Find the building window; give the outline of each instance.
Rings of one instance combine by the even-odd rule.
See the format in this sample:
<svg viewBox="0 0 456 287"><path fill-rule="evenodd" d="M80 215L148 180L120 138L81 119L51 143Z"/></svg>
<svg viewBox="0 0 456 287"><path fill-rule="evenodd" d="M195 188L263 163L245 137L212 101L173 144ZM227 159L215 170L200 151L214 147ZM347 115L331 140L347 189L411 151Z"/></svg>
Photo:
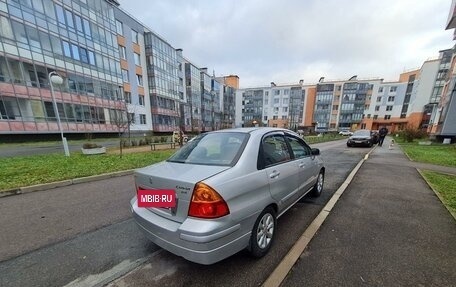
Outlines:
<svg viewBox="0 0 456 287"><path fill-rule="evenodd" d="M285 89L284 91L284 95L288 95L289 94L289 90Z"/></svg>
<svg viewBox="0 0 456 287"><path fill-rule="evenodd" d="M122 69L122 78L124 82L129 82L129 78L128 71L124 69Z"/></svg>
<svg viewBox="0 0 456 287"><path fill-rule="evenodd" d="M370 119L371 118L371 114L367 114L367 118Z"/></svg>
<svg viewBox="0 0 456 287"><path fill-rule="evenodd" d="M126 103L131 103L131 93L129 92L124 92L124 99Z"/></svg>
<svg viewBox="0 0 456 287"><path fill-rule="evenodd" d="M287 118L286 114L285 116L284 114L282 117L282 120L286 120Z"/></svg>
<svg viewBox="0 0 456 287"><path fill-rule="evenodd" d="M143 86L143 80L142 75L138 75L137 73L136 77L137 79L137 83L139 86Z"/></svg>
<svg viewBox="0 0 456 287"><path fill-rule="evenodd" d="M129 113L127 114L128 118L128 122L132 124L135 123L135 114L133 113Z"/></svg>
<svg viewBox="0 0 456 287"><path fill-rule="evenodd" d="M56 13L58 22L65 25L66 24L65 20L64 9L59 5L55 5Z"/></svg>
<svg viewBox="0 0 456 287"><path fill-rule="evenodd" d="M141 65L140 60L140 55L138 53L134 53L134 57L135 65L139 66Z"/></svg>
<svg viewBox="0 0 456 287"><path fill-rule="evenodd" d="M336 105L333 105L332 110L338 110L338 107L340 106Z"/></svg>
<svg viewBox="0 0 456 287"><path fill-rule="evenodd" d="M394 102L395 98L394 96L389 96L388 98L388 102Z"/></svg>
<svg viewBox="0 0 456 287"><path fill-rule="evenodd" d="M145 99L144 95L139 95L139 105L144 106L145 104Z"/></svg>
<svg viewBox="0 0 456 287"><path fill-rule="evenodd" d="M396 92L397 88L397 86L391 86L390 88L390 92Z"/></svg>
<svg viewBox="0 0 456 287"><path fill-rule="evenodd" d="M378 92L381 93L383 92L383 87L379 87Z"/></svg>
<svg viewBox="0 0 456 287"><path fill-rule="evenodd" d="M385 115L384 118L385 120L389 120L391 117L391 115Z"/></svg>
<svg viewBox="0 0 456 287"><path fill-rule="evenodd" d="M120 45L119 46L119 51L121 59L126 59L126 48Z"/></svg>
<svg viewBox="0 0 456 287"><path fill-rule="evenodd" d="M140 124L146 124L146 115L144 114L140 114Z"/></svg>
<svg viewBox="0 0 456 287"><path fill-rule="evenodd" d="M137 44L138 42L138 32L132 29L131 31L132 37L132 41Z"/></svg>
<svg viewBox="0 0 456 287"><path fill-rule="evenodd" d="M375 106L375 111L379 111L380 107L381 106Z"/></svg>
<svg viewBox="0 0 456 287"><path fill-rule="evenodd" d="M116 20L116 28L117 34L122 35L123 35L123 26L122 22L121 22L118 20Z"/></svg>
<svg viewBox="0 0 456 287"><path fill-rule="evenodd" d="M67 23L67 24L70 28L74 28L74 26L73 17L71 12L67 10L65 10L66 17Z"/></svg>
<svg viewBox="0 0 456 287"><path fill-rule="evenodd" d="M93 51L88 50L89 62L90 64L95 65L96 65L95 56Z"/></svg>
<svg viewBox="0 0 456 287"><path fill-rule="evenodd" d="M263 120L266 121L267 121L267 116L264 116Z"/></svg>
<svg viewBox="0 0 456 287"><path fill-rule="evenodd" d="M283 107L282 110L282 112L288 112L288 107Z"/></svg>
<svg viewBox="0 0 456 287"><path fill-rule="evenodd" d="M378 117L378 115L374 115L373 118L375 121Z"/></svg>
<svg viewBox="0 0 456 287"><path fill-rule="evenodd" d="M386 111L392 111L393 107L394 106L389 105L391 106L386 106Z"/></svg>
<svg viewBox="0 0 456 287"><path fill-rule="evenodd" d="M274 90L274 95L280 95L280 90Z"/></svg>
<svg viewBox="0 0 456 287"><path fill-rule="evenodd" d="M289 98L283 98L283 101L282 101L284 105L287 105L289 102Z"/></svg>
<svg viewBox="0 0 456 287"><path fill-rule="evenodd" d="M382 97L380 96L381 97L377 97L377 102L381 102Z"/></svg>
<svg viewBox="0 0 456 287"><path fill-rule="evenodd" d="M64 41L62 41L64 55L68 57L72 57L71 56L70 44L68 42Z"/></svg>
<svg viewBox="0 0 456 287"><path fill-rule="evenodd" d="M71 48L73 56L74 59L79 61L80 59L79 51L79 47L73 44L71 44Z"/></svg>
<svg viewBox="0 0 456 287"><path fill-rule="evenodd" d="M80 48L80 52L79 50L80 54L81 60L83 63L89 63L89 60L87 50L84 48Z"/></svg>

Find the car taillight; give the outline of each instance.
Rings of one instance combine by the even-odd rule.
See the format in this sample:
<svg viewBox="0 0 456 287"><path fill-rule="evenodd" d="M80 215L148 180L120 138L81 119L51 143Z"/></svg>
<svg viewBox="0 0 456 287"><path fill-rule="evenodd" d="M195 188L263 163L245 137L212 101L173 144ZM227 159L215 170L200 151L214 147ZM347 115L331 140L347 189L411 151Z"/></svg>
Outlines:
<svg viewBox="0 0 456 287"><path fill-rule="evenodd" d="M229 209L227 204L224 200L214 189L209 186L205 184L200 182L195 185L192 196L189 209L188 215L193 217L204 218L218 218L229 214Z"/></svg>

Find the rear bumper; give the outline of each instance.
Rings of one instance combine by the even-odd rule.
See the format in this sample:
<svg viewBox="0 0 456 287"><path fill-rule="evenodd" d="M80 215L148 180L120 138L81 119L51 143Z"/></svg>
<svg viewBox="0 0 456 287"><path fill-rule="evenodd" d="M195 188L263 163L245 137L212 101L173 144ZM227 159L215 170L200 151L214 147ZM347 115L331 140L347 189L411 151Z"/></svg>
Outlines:
<svg viewBox="0 0 456 287"><path fill-rule="evenodd" d="M136 198L133 198L130 203L133 216L137 224L145 235L154 243L172 253L194 262L201 264L212 264L228 257L247 247L250 239L250 232L242 229L241 224L231 225L227 218L223 218L219 220L201 220L193 218L188 218L182 223L177 222L164 218L145 208L138 208Z"/></svg>

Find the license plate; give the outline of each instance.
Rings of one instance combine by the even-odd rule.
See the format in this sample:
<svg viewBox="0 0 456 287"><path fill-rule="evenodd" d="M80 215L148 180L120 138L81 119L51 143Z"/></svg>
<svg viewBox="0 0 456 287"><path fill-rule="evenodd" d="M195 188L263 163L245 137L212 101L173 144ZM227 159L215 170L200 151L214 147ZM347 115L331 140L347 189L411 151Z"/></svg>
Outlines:
<svg viewBox="0 0 456 287"><path fill-rule="evenodd" d="M353 141L356 143L362 143L362 141Z"/></svg>
<svg viewBox="0 0 456 287"><path fill-rule="evenodd" d="M138 207L150 207L167 208L172 209L176 207L176 195L174 190L151 190L141 189L137 191Z"/></svg>

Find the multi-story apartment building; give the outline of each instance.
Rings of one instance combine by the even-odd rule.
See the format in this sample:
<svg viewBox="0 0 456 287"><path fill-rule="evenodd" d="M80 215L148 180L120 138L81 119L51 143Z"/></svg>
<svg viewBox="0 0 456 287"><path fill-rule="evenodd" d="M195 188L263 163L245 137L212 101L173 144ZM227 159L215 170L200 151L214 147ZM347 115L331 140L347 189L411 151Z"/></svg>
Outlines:
<svg viewBox="0 0 456 287"><path fill-rule="evenodd" d="M150 111L150 106L151 100L149 96L149 91L145 49L144 40L145 31L144 26L126 12L118 8L114 12L116 24L116 33L117 31L116 42L118 45L119 54L123 85L123 98L125 102L129 120L126 124L131 131L145 131L152 130L152 117Z"/></svg>
<svg viewBox="0 0 456 287"><path fill-rule="evenodd" d="M186 60L185 67L185 81L186 85L187 105L189 106L190 114L190 127L186 124L186 130L193 132L202 132L202 125L201 102L202 98L201 97L202 93L201 86L201 74L200 69L193 64Z"/></svg>
<svg viewBox="0 0 456 287"><path fill-rule="evenodd" d="M181 117L180 114L180 104L184 102L183 88L179 88L181 78L178 75L180 64L178 60L178 51L163 39L154 33L149 31L145 33L145 46L147 61L147 65L149 88L149 92L151 100L152 128L153 132L167 132L179 129Z"/></svg>
<svg viewBox="0 0 456 287"><path fill-rule="evenodd" d="M108 133L124 132L127 126L131 132L169 132L179 129L198 132L212 130L231 125L234 120L234 91L239 84L238 76L223 77L223 81L217 81L204 70L198 68L185 59L181 49L176 49L164 39L119 7L119 3L114 0L0 0L0 134L57 134L61 128L65 134ZM54 71L63 78L63 85L55 86L56 110L53 105L48 76ZM63 126L58 127L57 111Z"/></svg>
<svg viewBox="0 0 456 287"><path fill-rule="evenodd" d="M450 138L454 142L456 135L456 65L455 67L456 59L456 47L454 47L447 53L451 55L451 59L448 65L448 71L444 80L444 87L442 92L442 96L435 109L428 130L433 137L446 138ZM456 28L456 1L453 0L452 3L447 21L446 30Z"/></svg>
<svg viewBox="0 0 456 287"><path fill-rule="evenodd" d="M228 76L214 78L217 82L221 83L220 93L221 93L220 97L221 103L221 113L220 117L221 123L221 129L230 128L235 128L236 104L236 90L239 89L239 77L235 75L230 75Z"/></svg>
<svg viewBox="0 0 456 287"><path fill-rule="evenodd" d="M407 87L407 83L395 82L388 82L378 84L378 90L374 97L371 98L370 103L366 103L361 128L366 128L372 130L378 130L383 126L387 127L389 131L393 132L397 129L402 129L407 122L405 117L401 118Z"/></svg>
<svg viewBox="0 0 456 287"><path fill-rule="evenodd" d="M116 37L116 25L114 11L117 1L93 0L54 1L48 0L20 1L16 0L7 1L0 0L0 134L17 135L57 133L59 129L50 89L49 74L54 71L63 77L63 84L55 87L55 95L58 113L62 122L62 129L67 133L115 132L117 130L114 120L122 110L122 98L120 92L122 84L122 74Z"/></svg>
<svg viewBox="0 0 456 287"><path fill-rule="evenodd" d="M264 87L241 89L236 92L236 126L260 126L283 127L296 130L304 127L305 123L311 124L311 115L307 114L308 120L305 122L305 111L310 111L307 107L310 98L305 93L310 90L308 86L304 86L301 80L299 84L285 85L277 85L272 82L270 87Z"/></svg>
<svg viewBox="0 0 456 287"><path fill-rule="evenodd" d="M358 80L355 76L347 81L320 81L316 86L316 96L313 121L314 120L317 131L336 131L341 130L356 129L360 128L362 120L366 110L370 108L373 93L381 82L381 79L365 80Z"/></svg>

